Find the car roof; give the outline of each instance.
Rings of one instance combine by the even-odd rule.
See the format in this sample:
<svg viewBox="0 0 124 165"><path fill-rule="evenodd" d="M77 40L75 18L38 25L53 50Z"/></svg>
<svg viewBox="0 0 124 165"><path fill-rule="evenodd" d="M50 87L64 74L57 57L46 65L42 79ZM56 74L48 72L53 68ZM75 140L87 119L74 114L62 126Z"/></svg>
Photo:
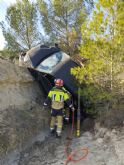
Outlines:
<svg viewBox="0 0 124 165"><path fill-rule="evenodd" d="M27 52L27 55L29 55L31 61L34 68L38 66L44 59L48 57L54 53L61 51L60 48L56 47L50 47L43 45L39 45L31 49Z"/></svg>

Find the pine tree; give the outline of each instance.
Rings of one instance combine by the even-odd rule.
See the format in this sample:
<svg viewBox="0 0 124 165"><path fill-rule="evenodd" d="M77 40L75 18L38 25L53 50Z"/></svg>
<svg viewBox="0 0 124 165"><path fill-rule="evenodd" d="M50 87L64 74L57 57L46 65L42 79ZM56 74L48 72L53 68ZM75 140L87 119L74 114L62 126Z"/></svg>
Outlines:
<svg viewBox="0 0 124 165"><path fill-rule="evenodd" d="M79 44L81 40L81 26L87 16L85 5L83 0L59 0L48 0L50 1L42 0L37 0L39 9L41 14L42 21L41 22L44 28L46 33L50 36L50 40L53 40L53 42L59 42L59 44L64 50L70 54L73 54L75 50ZM73 39L73 43L72 41Z"/></svg>
<svg viewBox="0 0 124 165"><path fill-rule="evenodd" d="M7 43L6 47L11 50L14 51L25 50L23 49L27 50L36 45L37 45L38 42L41 41L40 33L38 31L37 16L36 9L36 5L28 0L22 0L24 1L17 0L15 4L11 5L7 10L6 17L6 21L1 23L3 34Z"/></svg>
<svg viewBox="0 0 124 165"><path fill-rule="evenodd" d="M87 21L82 27L82 34L83 42L80 48L81 54L84 57L88 59L87 64L82 67L83 68L78 68L72 69L72 73L73 73L80 83L84 83L88 87L83 90L83 94L87 97L90 97L90 100L95 103L99 101L104 101L102 100L107 99L111 105L113 104L112 100L113 100L115 96L123 94L123 82L124 77L120 76L123 71L124 51L123 42L124 44L124 11L123 13L124 2L121 0L120 1L116 0L99 0L96 5L90 21Z"/></svg>

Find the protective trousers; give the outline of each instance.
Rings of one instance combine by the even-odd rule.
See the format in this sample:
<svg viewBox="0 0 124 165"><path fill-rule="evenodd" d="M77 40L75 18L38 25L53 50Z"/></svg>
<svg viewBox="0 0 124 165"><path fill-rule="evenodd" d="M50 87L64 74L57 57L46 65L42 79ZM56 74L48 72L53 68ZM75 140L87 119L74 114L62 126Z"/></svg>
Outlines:
<svg viewBox="0 0 124 165"><path fill-rule="evenodd" d="M57 127L56 131L58 135L61 135L63 122L63 110L62 109L58 110L52 109L51 114L51 118L50 127L51 131L55 129L55 124ZM56 124L57 121L57 126Z"/></svg>

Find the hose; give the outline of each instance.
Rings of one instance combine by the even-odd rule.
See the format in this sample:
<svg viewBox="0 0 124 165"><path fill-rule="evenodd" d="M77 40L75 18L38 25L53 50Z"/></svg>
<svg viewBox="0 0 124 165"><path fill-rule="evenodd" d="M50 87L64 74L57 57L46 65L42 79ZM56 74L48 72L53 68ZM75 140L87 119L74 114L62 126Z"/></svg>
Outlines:
<svg viewBox="0 0 124 165"><path fill-rule="evenodd" d="M67 143L65 149L65 153L67 157L66 162L65 160L65 165L66 165L71 161L75 163L79 162L79 161L83 160L87 157L88 153L89 152L87 148L82 148L72 151L69 155L68 150L70 145L71 145L73 137L74 125L74 110L72 113L72 124L71 131L69 135L71 136L69 137L67 137L68 142ZM78 156L80 153L82 153L82 156L80 158L74 159L74 157L80 157Z"/></svg>

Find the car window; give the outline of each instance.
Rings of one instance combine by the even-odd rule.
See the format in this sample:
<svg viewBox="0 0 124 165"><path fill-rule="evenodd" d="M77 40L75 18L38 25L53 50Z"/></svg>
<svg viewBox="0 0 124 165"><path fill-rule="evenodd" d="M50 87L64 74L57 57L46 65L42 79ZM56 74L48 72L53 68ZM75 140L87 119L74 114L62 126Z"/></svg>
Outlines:
<svg viewBox="0 0 124 165"><path fill-rule="evenodd" d="M39 71L47 73L51 73L56 66L61 62L65 61L70 58L66 53L62 52L58 52L53 54L52 55L40 63L36 69Z"/></svg>

